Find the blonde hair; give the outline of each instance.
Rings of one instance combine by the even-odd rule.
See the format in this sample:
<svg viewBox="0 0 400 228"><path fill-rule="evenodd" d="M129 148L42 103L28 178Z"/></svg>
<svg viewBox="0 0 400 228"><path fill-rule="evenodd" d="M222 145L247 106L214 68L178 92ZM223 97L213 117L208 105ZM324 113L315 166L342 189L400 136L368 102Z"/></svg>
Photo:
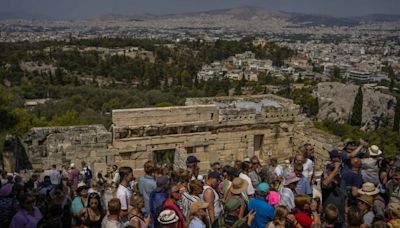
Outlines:
<svg viewBox="0 0 400 228"><path fill-rule="evenodd" d="M295 204L296 208L302 211L304 211L304 208L306 204L310 204L310 197L307 195L299 195L295 197Z"/></svg>
<svg viewBox="0 0 400 228"><path fill-rule="evenodd" d="M280 205L276 207L274 217L273 222L275 226L281 225L285 225L286 218L289 212L289 211L286 206Z"/></svg>
<svg viewBox="0 0 400 228"><path fill-rule="evenodd" d="M138 208L139 203L143 201L144 201L143 197L136 195L135 195L131 197L130 200L130 206L132 206L134 208Z"/></svg>

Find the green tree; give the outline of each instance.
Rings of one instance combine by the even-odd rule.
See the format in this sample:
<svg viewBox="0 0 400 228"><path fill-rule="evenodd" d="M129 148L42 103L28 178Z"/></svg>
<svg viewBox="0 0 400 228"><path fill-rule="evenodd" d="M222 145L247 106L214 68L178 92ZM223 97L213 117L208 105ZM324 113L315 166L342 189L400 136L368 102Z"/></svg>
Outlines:
<svg viewBox="0 0 400 228"><path fill-rule="evenodd" d="M358 90L357 94L355 98L351 114L350 123L351 124L357 126L361 126L362 120L362 116L363 100L363 96L362 87L360 86Z"/></svg>

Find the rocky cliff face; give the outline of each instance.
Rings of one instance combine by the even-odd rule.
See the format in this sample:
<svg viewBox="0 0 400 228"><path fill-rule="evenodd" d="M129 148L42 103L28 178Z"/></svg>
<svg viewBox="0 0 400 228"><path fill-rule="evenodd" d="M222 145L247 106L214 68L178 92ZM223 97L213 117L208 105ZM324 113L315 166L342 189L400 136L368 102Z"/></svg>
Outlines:
<svg viewBox="0 0 400 228"><path fill-rule="evenodd" d="M330 118L341 123L347 122L350 116L354 102L354 100L358 90L358 85L348 84L344 84L336 82L325 82L318 84L315 94L318 98L319 106L319 111L317 117L320 120L327 118ZM380 92L368 87L363 86L363 107L362 124L364 129L369 130L375 129L382 124L385 119L392 123L394 118L394 110L396 105L396 101L395 97Z"/></svg>

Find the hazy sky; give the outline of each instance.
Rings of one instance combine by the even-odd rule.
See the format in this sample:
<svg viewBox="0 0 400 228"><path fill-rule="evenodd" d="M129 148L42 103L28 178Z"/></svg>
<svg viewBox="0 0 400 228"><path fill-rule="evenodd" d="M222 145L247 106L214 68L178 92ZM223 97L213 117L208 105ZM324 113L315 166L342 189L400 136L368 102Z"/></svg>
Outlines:
<svg viewBox="0 0 400 228"><path fill-rule="evenodd" d="M40 14L58 18L85 18L112 13L119 14L143 14L147 13L156 14L162 14L188 12L230 8L246 5L267 8L267 9L319 14L325 14L339 16L356 16L375 13L400 14L400 0L0 0L0 12L26 12L30 14Z"/></svg>

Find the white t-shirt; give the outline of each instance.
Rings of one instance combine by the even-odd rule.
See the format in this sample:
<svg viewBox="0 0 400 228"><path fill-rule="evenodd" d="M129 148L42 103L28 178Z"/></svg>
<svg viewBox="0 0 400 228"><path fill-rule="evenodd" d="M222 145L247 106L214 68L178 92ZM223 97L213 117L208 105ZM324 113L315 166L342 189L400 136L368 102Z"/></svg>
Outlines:
<svg viewBox="0 0 400 228"><path fill-rule="evenodd" d="M274 170L274 173L278 176L282 176L282 177L286 176L284 174L284 170L282 166L281 165L277 165Z"/></svg>
<svg viewBox="0 0 400 228"><path fill-rule="evenodd" d="M247 181L248 182L248 186L246 190L247 195L254 195L255 193L255 191L250 178L249 176L243 173L240 173L239 178L241 178Z"/></svg>
<svg viewBox="0 0 400 228"><path fill-rule="evenodd" d="M314 165L312 161L309 159L307 159L305 163L303 165L303 173L302 171L303 176L305 176L309 181L310 179L313 174Z"/></svg>
<svg viewBox="0 0 400 228"><path fill-rule="evenodd" d="M118 187L116 194L116 197L120 200L121 204L121 210L127 210L129 206L129 202L132 195L132 191L131 189L126 187L121 184Z"/></svg>

